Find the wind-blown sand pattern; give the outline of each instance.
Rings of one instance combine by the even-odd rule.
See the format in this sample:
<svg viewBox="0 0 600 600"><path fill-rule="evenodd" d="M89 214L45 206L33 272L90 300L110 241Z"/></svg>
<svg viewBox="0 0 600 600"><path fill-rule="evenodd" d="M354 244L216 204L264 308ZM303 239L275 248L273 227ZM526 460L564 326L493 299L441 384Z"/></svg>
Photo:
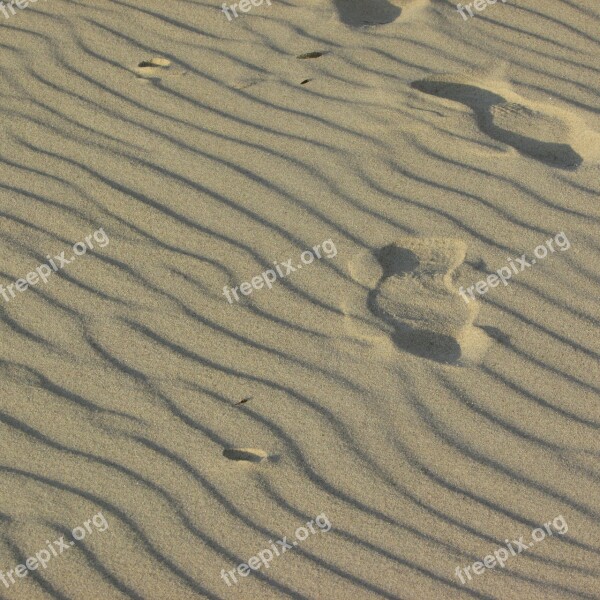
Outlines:
<svg viewBox="0 0 600 600"><path fill-rule="evenodd" d="M464 21L450 0L271 0L228 22L219 2L194 0L48 0L0 17L2 118L0 124L1 284L6 287L101 227L111 240L1 304L2 330L0 433L0 572L4 574L100 511L110 525L27 575L0 589L0 600L391 599L600 599L599 222L600 127L599 78L600 6L596 0L507 0ZM563 231L571 244L467 305L457 293ZM562 514L569 532L554 535L463 584L454 573ZM229 587L220 576L323 513L332 524ZM222 293L291 258L300 269L231 305ZM331 239L338 255L301 266L300 254Z"/></svg>

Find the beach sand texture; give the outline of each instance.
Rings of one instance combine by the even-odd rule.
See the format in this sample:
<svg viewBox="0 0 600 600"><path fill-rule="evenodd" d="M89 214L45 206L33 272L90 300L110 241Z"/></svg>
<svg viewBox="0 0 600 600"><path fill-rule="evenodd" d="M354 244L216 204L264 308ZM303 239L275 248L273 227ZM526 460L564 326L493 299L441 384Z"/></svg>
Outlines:
<svg viewBox="0 0 600 600"><path fill-rule="evenodd" d="M1 310L0 531L0 600L392 599L405 600L600 599L599 327L600 239L600 4L595 0L499 0L465 20L449 0L271 0L229 19L216 0L47 0L0 16L0 256ZM559 517L568 524L568 533L550 535L498 566L459 579L458 572ZM109 523L22 576L5 574L100 512ZM561 234L569 241L480 295L463 293L516 260ZM107 238L36 284L14 286L22 278L101 229ZM243 576L236 568L285 537L293 547ZM324 514L332 528L315 528L302 541L295 531ZM267 286L250 282L270 269L277 277Z"/></svg>

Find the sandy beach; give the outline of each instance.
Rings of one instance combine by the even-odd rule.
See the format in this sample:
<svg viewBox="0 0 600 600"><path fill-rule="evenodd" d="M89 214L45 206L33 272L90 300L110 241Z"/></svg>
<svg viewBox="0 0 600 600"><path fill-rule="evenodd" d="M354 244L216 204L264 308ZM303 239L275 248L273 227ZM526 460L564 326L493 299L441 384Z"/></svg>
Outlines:
<svg viewBox="0 0 600 600"><path fill-rule="evenodd" d="M600 4L595 0L343 0L22 0L0 3L0 305L1 317L0 600L525 600L600 599L600 207Z"/></svg>

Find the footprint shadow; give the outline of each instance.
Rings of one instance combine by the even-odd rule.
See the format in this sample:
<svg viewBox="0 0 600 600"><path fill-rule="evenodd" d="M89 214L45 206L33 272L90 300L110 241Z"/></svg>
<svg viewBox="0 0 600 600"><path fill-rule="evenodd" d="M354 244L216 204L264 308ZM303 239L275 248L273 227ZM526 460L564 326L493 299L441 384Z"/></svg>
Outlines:
<svg viewBox="0 0 600 600"><path fill-rule="evenodd" d="M451 336L420 329L396 326L396 333L391 337L396 346L417 356L446 364L457 364L460 360L462 356L461 345Z"/></svg>
<svg viewBox="0 0 600 600"><path fill-rule="evenodd" d="M391 23L397 19L401 13L401 9L395 6L386 0L334 0L334 4L339 16L341 22L352 27L357 27L367 25L375 25Z"/></svg>
<svg viewBox="0 0 600 600"><path fill-rule="evenodd" d="M417 254L409 249L396 246L392 244L384 247L375 252L375 256L381 266L384 277L389 277L393 275L403 275L416 269L419 265L419 259Z"/></svg>
<svg viewBox="0 0 600 600"><path fill-rule="evenodd" d="M227 448L223 450L223 456L230 460L257 463L261 462L268 456L267 453L260 449L252 448Z"/></svg>
<svg viewBox="0 0 600 600"><path fill-rule="evenodd" d="M542 135L547 132L552 135L551 128L557 124L546 116L518 103L508 102L501 95L466 82L430 78L412 82L411 87L425 93L459 102L473 110L479 129L496 140L511 146L521 153L550 166L565 169L574 169L582 164L583 158L567 143L556 141L545 141L523 133L529 129L537 130Z"/></svg>

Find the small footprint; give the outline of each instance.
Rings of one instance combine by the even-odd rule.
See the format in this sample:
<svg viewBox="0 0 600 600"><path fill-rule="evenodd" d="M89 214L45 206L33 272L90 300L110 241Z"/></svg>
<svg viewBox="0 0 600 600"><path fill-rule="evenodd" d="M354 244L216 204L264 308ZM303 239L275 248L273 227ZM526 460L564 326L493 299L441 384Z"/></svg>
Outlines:
<svg viewBox="0 0 600 600"><path fill-rule="evenodd" d="M444 363L461 364L480 361L491 340L483 330L473 325L479 309L477 302L466 304L453 288L452 275L455 269L464 262L467 247L462 241L448 238L406 238L383 248L372 254L357 257L350 266L350 272L357 281L372 289L368 294L367 305L371 312L393 328L391 337L396 346L413 354Z"/></svg>
<svg viewBox="0 0 600 600"><path fill-rule="evenodd" d="M149 60L145 60L140 62L135 70L139 78L143 80L160 81L162 73L171 66L171 61L164 58L156 57Z"/></svg>
<svg viewBox="0 0 600 600"><path fill-rule="evenodd" d="M251 448L228 448L223 450L223 456L231 460L251 462L258 463L267 458L268 454L261 449Z"/></svg>
<svg viewBox="0 0 600 600"><path fill-rule="evenodd" d="M574 138L574 132L566 119L533 109L518 102L509 102L502 95L479 86L468 78L453 76L433 76L412 83L412 87L422 92L462 103L474 111L479 128L490 137L513 147L521 153L551 166L566 169L574 169L582 164L583 158L567 142Z"/></svg>

